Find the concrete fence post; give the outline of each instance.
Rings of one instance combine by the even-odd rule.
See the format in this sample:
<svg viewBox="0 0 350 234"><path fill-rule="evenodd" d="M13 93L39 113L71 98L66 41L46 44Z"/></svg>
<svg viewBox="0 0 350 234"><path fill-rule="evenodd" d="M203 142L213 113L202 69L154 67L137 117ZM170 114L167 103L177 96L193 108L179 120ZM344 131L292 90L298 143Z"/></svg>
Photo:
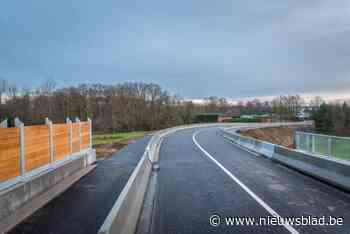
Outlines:
<svg viewBox="0 0 350 234"><path fill-rule="evenodd" d="M316 136L314 135L312 135L312 153L315 153L316 151Z"/></svg>
<svg viewBox="0 0 350 234"><path fill-rule="evenodd" d="M0 128L8 128L8 120L6 119L4 120L0 123Z"/></svg>
<svg viewBox="0 0 350 234"><path fill-rule="evenodd" d="M53 131L53 125L52 121L48 118L45 118L45 124L48 125L49 131L49 137L50 153L50 162L52 165L55 161L55 156L53 137L54 132Z"/></svg>
<svg viewBox="0 0 350 234"><path fill-rule="evenodd" d="M79 118L77 118L76 117L75 122L78 123L79 129L79 151L81 151L82 147L82 131L81 122Z"/></svg>
<svg viewBox="0 0 350 234"><path fill-rule="evenodd" d="M92 149L92 121L89 117L88 119L89 127L89 148Z"/></svg>
<svg viewBox="0 0 350 234"><path fill-rule="evenodd" d="M69 138L70 154L74 153L73 152L73 144L72 140L73 136L71 135L73 135L72 128L72 122L68 117L66 120L67 125L68 123L69 133Z"/></svg>
<svg viewBox="0 0 350 234"><path fill-rule="evenodd" d="M24 123L19 120L19 118L15 118L15 127L19 128L20 134L20 173L23 177L26 172L26 166L25 149L25 134Z"/></svg>

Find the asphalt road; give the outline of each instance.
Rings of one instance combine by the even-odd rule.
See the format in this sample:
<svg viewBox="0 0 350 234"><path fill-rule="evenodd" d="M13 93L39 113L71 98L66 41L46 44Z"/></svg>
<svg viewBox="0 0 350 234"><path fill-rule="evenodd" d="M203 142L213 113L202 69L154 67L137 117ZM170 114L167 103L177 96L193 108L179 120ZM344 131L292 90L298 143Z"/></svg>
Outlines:
<svg viewBox="0 0 350 234"><path fill-rule="evenodd" d="M160 152L159 190L153 228L154 233L164 234L169 233L191 234L216 233L345 233L350 234L350 195L324 183L264 158L247 152L222 139L217 128L207 128L181 131L170 135L163 142ZM226 226L224 217L272 217L272 215L285 218L287 217L306 218L310 216L320 218L324 217L327 224L330 217L341 219L344 224L335 226L327 225L282 225L272 226L256 225L240 225ZM213 215L220 215L222 222L216 227L209 225L209 218Z"/></svg>
<svg viewBox="0 0 350 234"><path fill-rule="evenodd" d="M91 172L76 183L62 194L40 209L8 233L11 234L96 234L110 211L127 181L143 154L149 140L148 136L128 146L116 155L107 159L98 162L98 166Z"/></svg>

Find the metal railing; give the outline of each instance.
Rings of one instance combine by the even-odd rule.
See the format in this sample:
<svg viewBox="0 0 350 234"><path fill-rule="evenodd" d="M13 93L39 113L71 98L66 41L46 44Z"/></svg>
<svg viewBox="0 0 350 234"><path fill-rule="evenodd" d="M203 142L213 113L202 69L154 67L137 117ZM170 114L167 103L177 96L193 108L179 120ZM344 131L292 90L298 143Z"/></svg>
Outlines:
<svg viewBox="0 0 350 234"><path fill-rule="evenodd" d="M295 132L295 145L297 150L303 151L318 155L331 157L344 160L350 160L350 138L333 136L327 135L318 134L303 132Z"/></svg>

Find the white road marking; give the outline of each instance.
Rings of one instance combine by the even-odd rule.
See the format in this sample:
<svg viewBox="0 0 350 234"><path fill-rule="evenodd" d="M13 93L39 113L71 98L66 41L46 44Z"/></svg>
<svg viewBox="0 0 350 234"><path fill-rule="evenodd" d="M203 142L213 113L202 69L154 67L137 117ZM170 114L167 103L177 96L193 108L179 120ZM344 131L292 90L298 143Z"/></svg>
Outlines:
<svg viewBox="0 0 350 234"><path fill-rule="evenodd" d="M221 169L234 181L244 190L257 202L271 214L272 216L277 217L282 220L282 217L275 211L265 202L251 190L244 184L235 176L221 164L211 155L197 142L196 137L201 131L198 131L193 134L192 139L195 145L210 159ZM283 225L290 233L295 234L299 234L299 232L290 225L285 223Z"/></svg>

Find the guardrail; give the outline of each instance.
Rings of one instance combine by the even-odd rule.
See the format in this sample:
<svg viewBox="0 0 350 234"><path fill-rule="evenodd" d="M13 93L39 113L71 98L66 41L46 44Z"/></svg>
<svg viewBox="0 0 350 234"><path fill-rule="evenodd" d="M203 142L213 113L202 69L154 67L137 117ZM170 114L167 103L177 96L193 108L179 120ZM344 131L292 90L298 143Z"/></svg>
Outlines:
<svg viewBox="0 0 350 234"><path fill-rule="evenodd" d="M298 126L308 126L313 124L313 122L305 121L307 122L292 122L280 123L258 124L253 124L249 126L241 127L237 128L236 127L234 131L229 131L222 129L221 130L225 138L238 144L244 146L244 147L257 152L264 156L270 158L273 156L275 148L275 144L274 144L256 139L251 137L244 136L238 133L239 130L244 130L260 128L275 127Z"/></svg>
<svg viewBox="0 0 350 234"><path fill-rule="evenodd" d="M275 145L271 143L262 141L249 137L243 136L235 131L231 132L226 131L222 130L223 136L225 138L230 141L239 145L243 146L248 149L257 152L262 155L267 157L270 158L273 156L274 152Z"/></svg>
<svg viewBox="0 0 350 234"><path fill-rule="evenodd" d="M350 160L350 138L333 136L328 135L318 134L303 132L295 132L295 141L296 149L302 151L311 153L343 160Z"/></svg>
<svg viewBox="0 0 350 234"><path fill-rule="evenodd" d="M253 152L257 153L281 164L297 170L323 181L343 189L343 190L350 191L350 161L340 160L334 157L330 157L318 156L305 151L301 151L287 148L258 140L253 138L243 136L236 132L240 129L229 131L226 129L221 129L222 136L233 143ZM254 128L259 128L259 126L255 126Z"/></svg>
<svg viewBox="0 0 350 234"><path fill-rule="evenodd" d="M85 122L81 122L77 118L74 124L69 120L64 124L55 124L46 118L46 125L26 126L17 118L15 121L15 127L11 128L0 128L0 189L3 189L11 185L20 181L24 181L28 178L54 166L56 164L70 159L76 154L88 149L92 149L92 122L90 119Z"/></svg>

